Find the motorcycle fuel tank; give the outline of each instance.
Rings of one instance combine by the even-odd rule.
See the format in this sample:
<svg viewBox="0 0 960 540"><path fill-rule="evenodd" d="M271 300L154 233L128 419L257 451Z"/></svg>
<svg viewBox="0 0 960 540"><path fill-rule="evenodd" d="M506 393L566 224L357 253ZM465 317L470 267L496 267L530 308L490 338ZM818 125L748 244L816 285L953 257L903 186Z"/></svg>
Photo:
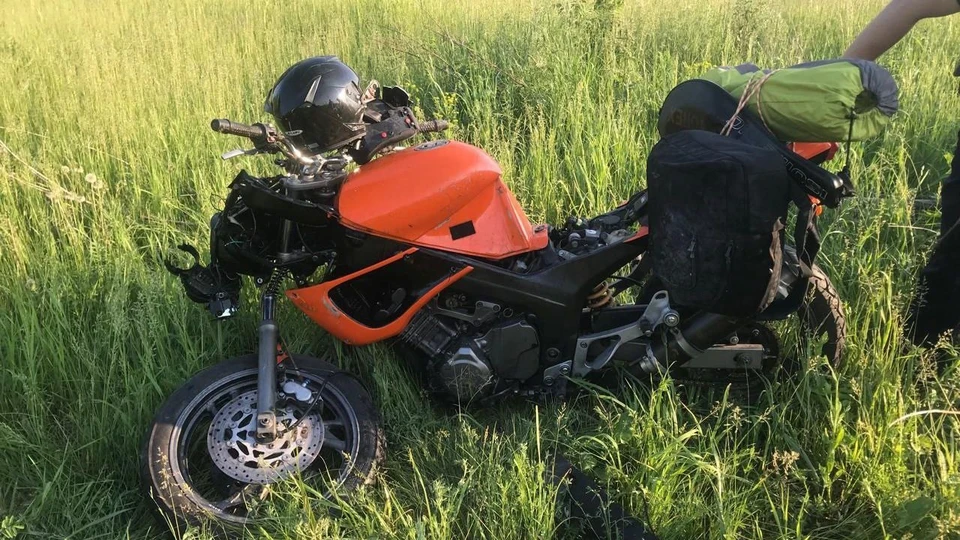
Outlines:
<svg viewBox="0 0 960 540"><path fill-rule="evenodd" d="M546 227L534 230L515 197L502 180L500 167L491 157L478 148L461 142L440 140L425 143L381 157L352 173L341 188L337 204L342 223L347 227L410 244L495 260L544 248L548 241Z"/></svg>

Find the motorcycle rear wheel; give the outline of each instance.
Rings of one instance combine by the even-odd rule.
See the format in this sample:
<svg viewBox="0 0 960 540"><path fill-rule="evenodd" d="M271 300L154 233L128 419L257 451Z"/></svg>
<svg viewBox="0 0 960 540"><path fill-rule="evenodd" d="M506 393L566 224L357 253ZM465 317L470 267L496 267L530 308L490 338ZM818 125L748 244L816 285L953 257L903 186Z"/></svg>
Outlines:
<svg viewBox="0 0 960 540"><path fill-rule="evenodd" d="M295 380L320 398L308 406L297 403L278 406L278 426L282 416L294 421L285 439L278 438L271 450L252 442L245 429L249 424L248 408L255 415L257 372L257 355L247 355L226 360L195 375L171 395L159 409L146 437L141 454L141 488L154 503L161 519L176 533L182 534L188 526L206 526L222 536L232 537L238 531L257 523L256 504L268 493L262 487L299 473L302 479L321 493L345 492L371 482L385 454L384 436L377 411L369 394L356 379L323 360L299 355L288 358L281 365L284 374L277 380ZM298 437L298 433L311 433L310 446ZM232 435L225 447L218 438L225 434ZM225 451L212 455L210 450L219 444ZM270 459L278 467L274 470L265 466ZM240 424L224 428L223 423L231 421Z"/></svg>
<svg viewBox="0 0 960 540"><path fill-rule="evenodd" d="M801 342L821 342L819 353L835 368L840 367L846 343L847 329L845 316L840 296L830 280L820 267L814 264L812 268L812 275L809 280L807 294L804 302L797 314L801 325Z"/></svg>

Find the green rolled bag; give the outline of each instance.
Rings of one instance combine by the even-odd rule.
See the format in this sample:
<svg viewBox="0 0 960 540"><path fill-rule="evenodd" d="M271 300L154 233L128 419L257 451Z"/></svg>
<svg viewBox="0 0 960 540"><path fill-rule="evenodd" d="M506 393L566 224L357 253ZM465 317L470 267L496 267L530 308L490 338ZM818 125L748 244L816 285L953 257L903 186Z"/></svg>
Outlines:
<svg viewBox="0 0 960 540"><path fill-rule="evenodd" d="M805 63L774 71L761 69L752 64L711 69L700 77L719 85L740 100L746 91L750 95L746 103L747 109L762 119L767 128L783 141L800 142L825 142L860 141L879 136L898 109L898 87L891 74L877 63L856 59L835 59Z"/></svg>

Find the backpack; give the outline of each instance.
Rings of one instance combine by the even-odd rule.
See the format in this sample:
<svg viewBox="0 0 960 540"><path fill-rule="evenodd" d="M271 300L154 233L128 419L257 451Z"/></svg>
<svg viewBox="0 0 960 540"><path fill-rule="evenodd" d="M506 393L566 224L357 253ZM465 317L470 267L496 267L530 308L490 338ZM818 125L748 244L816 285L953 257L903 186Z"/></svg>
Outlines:
<svg viewBox="0 0 960 540"><path fill-rule="evenodd" d="M709 81L694 79L679 84L666 97L659 113L658 131L663 138L683 130L702 130L719 133L729 121L733 120L728 138L779 154L791 179L791 199L797 210L792 236L795 253L785 260L783 264L800 277L785 298L779 298L757 317L762 320L777 320L795 312L802 306L813 266L820 247L820 236L816 226L816 207L807 196L815 197L824 206L836 208L843 198L854 195L853 187L847 178L834 174L793 152L779 139L764 126L763 122L746 109L737 114L738 100L719 86Z"/></svg>
<svg viewBox="0 0 960 540"><path fill-rule="evenodd" d="M784 224L791 199L791 178L778 151L703 130L682 130L664 137L655 146L648 157L647 180L650 204L649 224L654 275L664 283L674 302L678 305L733 316L753 316L768 307L776 298L782 265Z"/></svg>

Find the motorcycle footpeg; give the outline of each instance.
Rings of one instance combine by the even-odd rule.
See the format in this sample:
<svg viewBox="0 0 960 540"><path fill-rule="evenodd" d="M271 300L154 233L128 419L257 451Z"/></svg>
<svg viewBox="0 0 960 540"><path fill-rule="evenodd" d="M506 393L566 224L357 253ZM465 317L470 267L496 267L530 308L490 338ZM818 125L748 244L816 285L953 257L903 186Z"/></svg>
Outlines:
<svg viewBox="0 0 960 540"><path fill-rule="evenodd" d="M239 296L241 285L240 277L232 277L227 275L214 264L208 267L201 265L199 254L196 248L188 244L182 244L177 247L194 258L194 264L188 268L178 268L170 260L164 260L163 263L168 272L180 278L186 294L192 301L206 305L215 318L221 319L230 317L236 313L239 302Z"/></svg>

